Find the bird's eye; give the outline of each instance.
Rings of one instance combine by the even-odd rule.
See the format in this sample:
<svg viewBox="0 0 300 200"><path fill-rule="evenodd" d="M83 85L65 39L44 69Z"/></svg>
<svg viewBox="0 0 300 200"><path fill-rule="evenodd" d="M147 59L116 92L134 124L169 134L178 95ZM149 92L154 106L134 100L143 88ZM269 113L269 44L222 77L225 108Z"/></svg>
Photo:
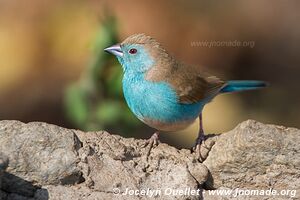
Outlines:
<svg viewBox="0 0 300 200"><path fill-rule="evenodd" d="M137 53L137 49L133 48L129 50L129 53L132 54L136 54Z"/></svg>

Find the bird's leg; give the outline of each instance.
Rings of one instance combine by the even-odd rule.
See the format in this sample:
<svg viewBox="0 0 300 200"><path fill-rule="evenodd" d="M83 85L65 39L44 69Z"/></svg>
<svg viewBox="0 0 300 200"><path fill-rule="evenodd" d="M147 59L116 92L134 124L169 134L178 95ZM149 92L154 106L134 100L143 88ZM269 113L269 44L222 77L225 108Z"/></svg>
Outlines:
<svg viewBox="0 0 300 200"><path fill-rule="evenodd" d="M203 158L200 151L201 149L201 145L204 144L205 138L203 127L202 118L202 113L200 113L199 118L199 128L198 137L197 137L194 145L191 150L192 152L196 152L198 154L197 156L200 162L204 161L205 158Z"/></svg>
<svg viewBox="0 0 300 200"><path fill-rule="evenodd" d="M144 146L144 147L149 146L149 149L146 155L147 160L149 156L152 148L154 147L152 146L156 146L160 143L159 138L159 133L157 130L146 142Z"/></svg>

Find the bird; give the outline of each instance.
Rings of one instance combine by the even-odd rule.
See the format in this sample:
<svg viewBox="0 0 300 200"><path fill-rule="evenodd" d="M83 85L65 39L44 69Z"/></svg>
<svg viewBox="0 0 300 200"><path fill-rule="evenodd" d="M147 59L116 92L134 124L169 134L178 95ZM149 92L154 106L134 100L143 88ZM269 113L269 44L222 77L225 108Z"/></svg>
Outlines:
<svg viewBox="0 0 300 200"><path fill-rule="evenodd" d="M124 96L128 106L135 116L141 121L152 128L156 129L156 132L147 140L146 145L150 144L149 153L152 147L159 143L159 133L163 131L168 132L181 130L186 128L199 118L199 128L198 135L191 150L193 152L197 151L199 156L198 161L204 161L201 157L200 148L205 139L202 116L202 110L207 103L211 102L213 98L220 94L226 93L237 92L262 88L267 86L266 81L254 80L238 80L224 81L196 66L186 64L176 59L158 42L153 38L144 34L135 34L126 38L123 42L110 46L103 50L114 55L122 66L123 72L122 88Z"/></svg>

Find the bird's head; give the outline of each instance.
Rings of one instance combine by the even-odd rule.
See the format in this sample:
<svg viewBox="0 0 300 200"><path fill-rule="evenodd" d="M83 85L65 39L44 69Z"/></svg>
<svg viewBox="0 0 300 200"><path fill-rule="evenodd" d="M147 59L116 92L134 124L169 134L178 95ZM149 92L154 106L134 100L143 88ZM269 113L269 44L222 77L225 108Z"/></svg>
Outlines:
<svg viewBox="0 0 300 200"><path fill-rule="evenodd" d="M161 62L167 62L167 59L170 57L166 51L162 47L158 42L152 38L143 34L137 34L131 36L124 40L121 44L117 44L112 46L105 49L105 51L110 53L116 56L118 60L121 64L125 72L136 73L144 73L153 67Z"/></svg>

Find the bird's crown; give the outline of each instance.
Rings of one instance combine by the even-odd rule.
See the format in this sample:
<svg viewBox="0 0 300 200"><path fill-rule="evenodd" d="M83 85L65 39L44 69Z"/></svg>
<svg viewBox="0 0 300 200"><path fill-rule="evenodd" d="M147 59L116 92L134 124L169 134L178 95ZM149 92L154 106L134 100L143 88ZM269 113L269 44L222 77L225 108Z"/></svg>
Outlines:
<svg viewBox="0 0 300 200"><path fill-rule="evenodd" d="M147 44L160 45L155 39L151 37L146 35L143 33L139 34L135 34L130 36L123 41L122 44Z"/></svg>

